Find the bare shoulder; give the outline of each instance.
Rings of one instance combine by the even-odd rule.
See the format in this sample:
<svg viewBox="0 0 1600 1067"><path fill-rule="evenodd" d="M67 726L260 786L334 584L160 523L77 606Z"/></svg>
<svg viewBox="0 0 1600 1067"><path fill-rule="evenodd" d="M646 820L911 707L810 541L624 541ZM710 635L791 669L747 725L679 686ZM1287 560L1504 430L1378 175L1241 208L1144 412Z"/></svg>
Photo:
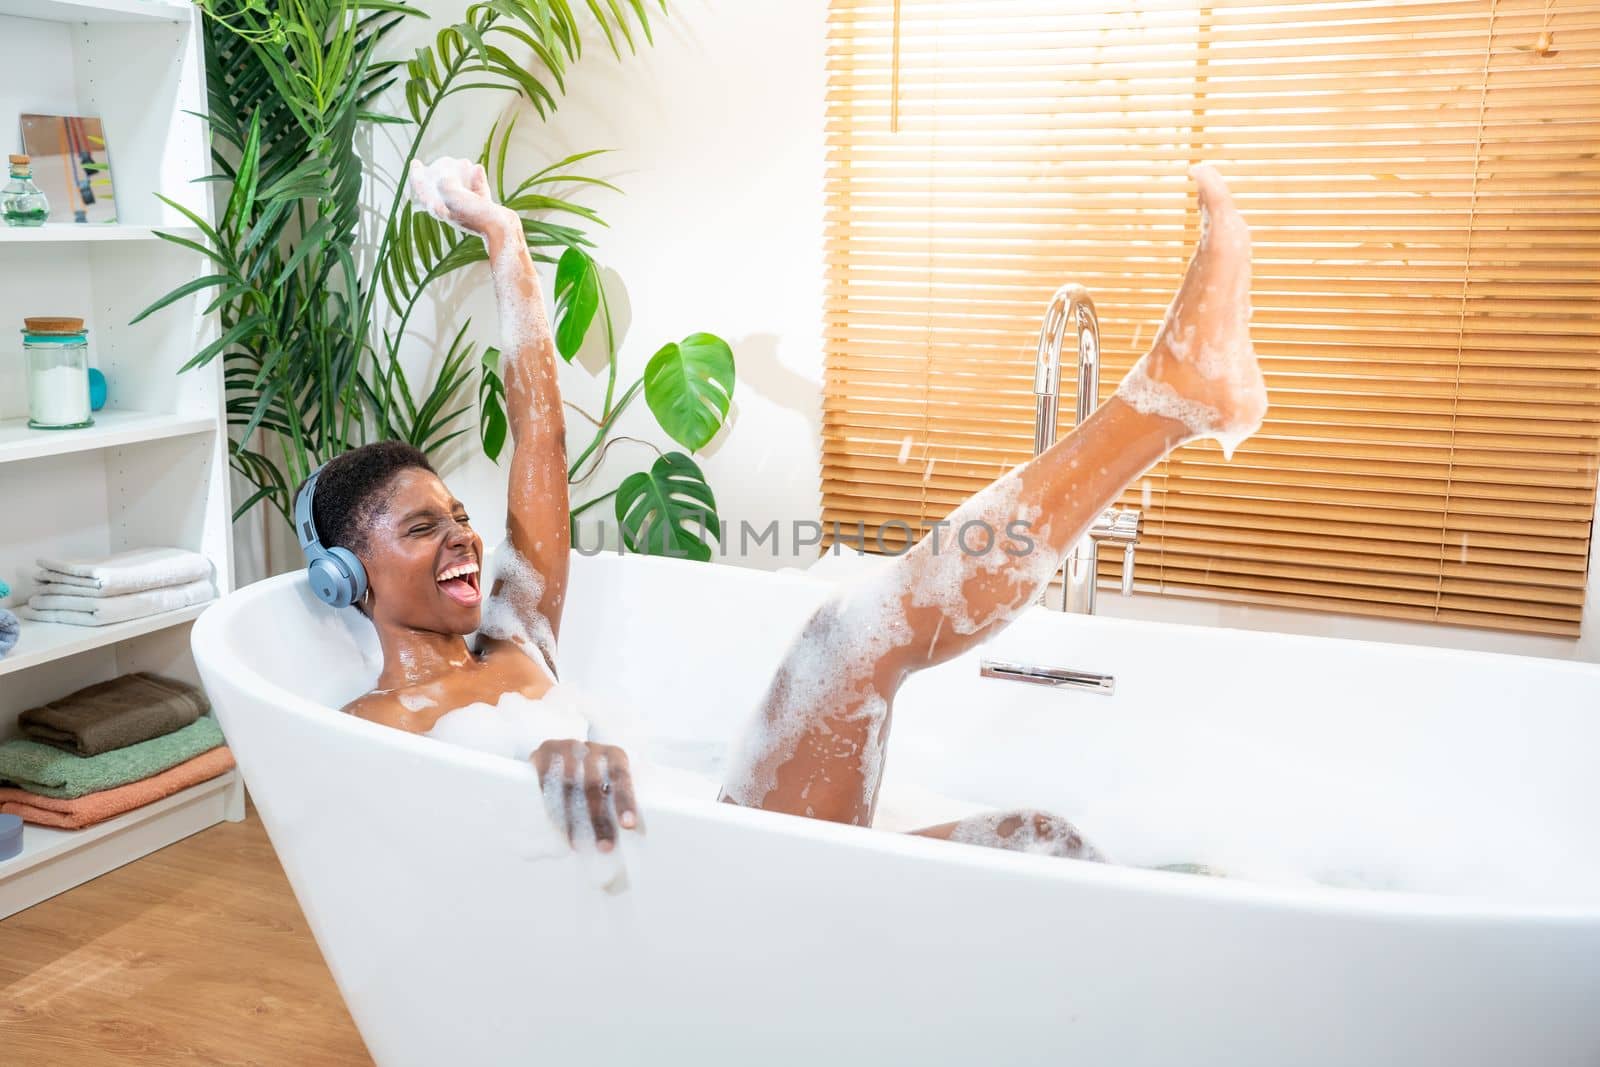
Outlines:
<svg viewBox="0 0 1600 1067"><path fill-rule="evenodd" d="M428 728L415 722L416 717L403 706L394 692L375 690L347 703L341 710L345 713L373 722L411 732L424 732Z"/></svg>

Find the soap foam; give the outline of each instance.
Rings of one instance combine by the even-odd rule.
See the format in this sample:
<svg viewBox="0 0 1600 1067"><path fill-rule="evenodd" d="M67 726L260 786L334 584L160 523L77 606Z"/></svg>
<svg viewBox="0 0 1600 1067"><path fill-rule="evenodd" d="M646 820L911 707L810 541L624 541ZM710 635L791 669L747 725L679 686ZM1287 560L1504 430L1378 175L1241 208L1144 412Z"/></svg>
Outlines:
<svg viewBox="0 0 1600 1067"><path fill-rule="evenodd" d="M469 186L473 176L474 164L460 158L442 157L429 164L424 164L417 160L412 161L408 176L408 187L412 200L432 217L469 236L476 236L453 220L444 199L443 186L446 181L453 180L465 188Z"/></svg>
<svg viewBox="0 0 1600 1067"><path fill-rule="evenodd" d="M1215 439L1229 460L1238 446L1259 429L1260 421L1229 423L1215 406L1182 395L1172 385L1151 377L1148 364L1154 352L1138 360L1114 393L1137 412L1171 419L1184 425L1195 438ZM1186 364L1208 380L1228 380L1233 391L1243 393L1256 386L1251 371L1254 365L1254 355L1223 354L1205 342L1200 345L1198 352L1190 351L1188 340L1176 338L1177 331L1169 331L1164 323L1157 345L1170 357Z"/></svg>
<svg viewBox="0 0 1600 1067"><path fill-rule="evenodd" d="M1073 824L1058 816L1033 811L986 812L960 820L953 829L949 840L992 848L1106 863L1105 857L1092 845L1087 842Z"/></svg>
<svg viewBox="0 0 1600 1067"><path fill-rule="evenodd" d="M540 746L550 740L594 741L598 726L584 712L600 705L569 685L556 685L541 698L533 699L514 692L503 694L497 703L478 702L444 713L425 736L525 763ZM572 783L566 783L563 755L556 754L541 782L542 806L550 826L566 840L570 827L572 848L582 855L588 879L610 894L627 888L627 872L620 859L621 839L612 853L598 853L584 790L585 767L581 762L574 770ZM609 778L609 768L602 763L601 773ZM705 795L712 795L711 786L705 785ZM577 754L587 749L580 743Z"/></svg>
<svg viewBox="0 0 1600 1067"><path fill-rule="evenodd" d="M516 550L508 540L496 548L490 556L483 587L489 591L480 620L479 636L512 641L538 662L543 662L554 674L556 659L556 639L549 621L539 610L544 588L543 577Z"/></svg>
<svg viewBox="0 0 1600 1067"><path fill-rule="evenodd" d="M875 792L881 775L892 693L879 688L878 668L887 653L910 644L914 634L905 614L907 606L937 610L940 616L927 655L931 658L943 627L965 636L1005 622L1029 605L1060 564L1061 553L1048 548L1049 528L1033 529L1040 509L1023 503L1020 466L962 504L948 517L936 552L932 536L919 543L903 560L854 580L818 610L794 642L758 716L735 745L725 795L742 804L758 807L776 785L776 773L808 731L826 728L825 717L868 722L866 744L841 753L840 758L857 757L868 797ZM992 610L977 616L968 597L968 584L979 576L1003 576L1006 586ZM977 544L987 551L964 551L963 532L978 530ZM1025 523L1032 546L1008 536L1017 521Z"/></svg>
<svg viewBox="0 0 1600 1067"><path fill-rule="evenodd" d="M1224 421L1220 412L1214 407L1183 396L1169 384L1149 378L1142 358L1120 383L1115 394L1131 407L1142 414L1164 417L1181 423L1197 438L1221 433Z"/></svg>
<svg viewBox="0 0 1600 1067"><path fill-rule="evenodd" d="M905 593L900 583L872 577L851 584L814 614L792 646L768 692L764 707L736 744L724 790L728 797L747 806L758 806L775 787L777 767L789 757L802 736L828 716L869 721L869 737L878 730L888 714L888 700L874 679L875 667L890 650L908 644L913 637L901 604ZM881 742L876 751L858 752L863 775L876 775L881 767ZM876 781L868 778L869 791Z"/></svg>
<svg viewBox="0 0 1600 1067"><path fill-rule="evenodd" d="M524 352L553 351L553 340L539 285L526 249L520 239L503 241L490 264L491 274L495 284L502 336L502 377L515 372ZM547 420L552 414L546 399L546 390L529 389L534 416ZM519 278L528 280L528 292L516 283Z"/></svg>
<svg viewBox="0 0 1600 1067"><path fill-rule="evenodd" d="M542 699L534 700L515 692L503 694L497 703L478 702L446 712L438 718L425 736L525 762L544 741L556 739L589 739L590 722L580 711L581 701L572 697L566 686L554 686Z"/></svg>
<svg viewBox="0 0 1600 1067"><path fill-rule="evenodd" d="M504 215L506 231L489 268L495 284L502 331L502 378L512 373L524 350L550 345L551 333L538 284L516 214L507 210ZM444 186L449 181L476 195L489 198L487 188L472 190L478 178L478 164L464 159L443 156L429 164L413 161L408 178L408 187L413 201L431 216L470 237L481 237L454 221L445 199ZM543 390L530 390L535 415L546 418L551 414ZM516 283L520 280L527 281L528 293Z"/></svg>
<svg viewBox="0 0 1600 1067"><path fill-rule="evenodd" d="M1026 608L1059 568L1064 553L1049 547L1050 525L1037 525L1040 509L1021 501L1022 483L1018 466L963 503L946 519L955 538L968 527L992 532L986 550L967 550L959 540L920 560L906 587L912 605L940 611L940 629L947 623L953 632L966 636L1004 625ZM968 585L981 575L989 579L1003 576L1005 588L993 597L995 605L987 614L975 615ZM1031 544L1008 536L1018 522Z"/></svg>
<svg viewBox="0 0 1600 1067"><path fill-rule="evenodd" d="M398 701L406 711L415 712L425 710L436 706L436 702L428 696L418 693L403 692L397 695Z"/></svg>
<svg viewBox="0 0 1600 1067"><path fill-rule="evenodd" d="M913 606L937 609L954 632L970 636L1010 614L1005 608L975 619L967 595L967 584L980 574L993 575L1009 566L1006 577L1014 585L1030 582L1037 558L1052 555L1036 542L1027 557L1008 554L1005 534L1011 522L1019 520L1031 526L1039 511L1021 504L1020 466L1007 472L985 489L968 498L947 517L942 542L935 551L931 537L914 549L900 570L910 572L904 579L906 594ZM977 551L964 547L963 530L981 530L987 550ZM894 580L887 574L880 580Z"/></svg>

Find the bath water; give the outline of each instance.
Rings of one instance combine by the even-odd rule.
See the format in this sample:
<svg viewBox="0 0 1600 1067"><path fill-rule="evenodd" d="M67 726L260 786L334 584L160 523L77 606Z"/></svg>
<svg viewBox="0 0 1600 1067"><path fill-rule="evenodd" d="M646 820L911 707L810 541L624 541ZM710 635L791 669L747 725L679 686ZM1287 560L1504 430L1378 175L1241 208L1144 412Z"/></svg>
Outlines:
<svg viewBox="0 0 1600 1067"><path fill-rule="evenodd" d="M1100 853L1111 863L1185 875L1219 877L1262 884L1398 891L1449 892L1450 883L1460 881L1459 892L1476 892L1482 881L1464 872L1443 876L1415 849L1378 850L1351 847L1352 836L1371 842L1385 825L1392 830L1407 806L1395 798L1339 806L1337 814L1304 810L1304 805L1272 814L1258 810L1254 819L1298 824L1305 845L1291 854L1270 854L1238 844L1235 821L1225 810L1192 803L1208 791L1175 770L1169 789L1154 795L1145 787L1096 798L1081 811L1058 811L1080 832L1090 852ZM429 736L522 761L545 740L562 737L587 739L602 731L589 718L601 704L565 683L540 702L511 693L497 705L477 704L444 715ZM672 796L682 800L715 802L730 762L729 743L699 738L638 734L612 725L606 728L628 752L643 816L647 823L652 798ZM1020 807L994 775L976 774L947 794L896 777L891 770L884 783L872 828L884 832L904 832ZM1266 792L1287 797L1297 793L1286 780L1281 789ZM973 832L963 838L988 845ZM1342 828L1326 825L1329 819L1342 820ZM1172 816L1187 808L1193 817Z"/></svg>

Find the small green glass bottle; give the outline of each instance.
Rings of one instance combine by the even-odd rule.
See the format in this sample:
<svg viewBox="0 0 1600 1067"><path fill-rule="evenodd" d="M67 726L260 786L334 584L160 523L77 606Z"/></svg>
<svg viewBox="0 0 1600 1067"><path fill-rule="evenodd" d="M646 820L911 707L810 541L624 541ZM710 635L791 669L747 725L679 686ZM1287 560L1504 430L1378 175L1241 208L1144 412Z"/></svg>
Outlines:
<svg viewBox="0 0 1600 1067"><path fill-rule="evenodd" d="M0 192L0 213L8 226L31 227L43 226L48 216L49 208L47 198L32 181L30 157L26 155L9 155L10 180Z"/></svg>

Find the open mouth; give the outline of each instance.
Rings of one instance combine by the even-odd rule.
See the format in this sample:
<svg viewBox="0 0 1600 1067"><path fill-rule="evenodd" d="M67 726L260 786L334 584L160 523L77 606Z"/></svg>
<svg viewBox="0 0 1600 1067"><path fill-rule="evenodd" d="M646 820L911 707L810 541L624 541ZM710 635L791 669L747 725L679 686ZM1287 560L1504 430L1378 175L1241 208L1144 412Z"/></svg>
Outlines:
<svg viewBox="0 0 1600 1067"><path fill-rule="evenodd" d="M442 592L451 599L464 606L469 607L478 605L481 599L479 583L479 565L471 560L449 566L439 573L436 580Z"/></svg>

